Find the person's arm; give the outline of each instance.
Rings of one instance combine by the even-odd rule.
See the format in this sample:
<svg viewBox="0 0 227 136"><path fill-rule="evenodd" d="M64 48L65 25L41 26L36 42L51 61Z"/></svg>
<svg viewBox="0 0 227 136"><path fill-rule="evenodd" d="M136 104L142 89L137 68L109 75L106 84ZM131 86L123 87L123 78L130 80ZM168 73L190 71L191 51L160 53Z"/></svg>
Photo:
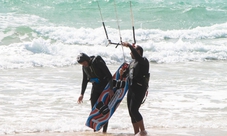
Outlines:
<svg viewBox="0 0 227 136"><path fill-rule="evenodd" d="M107 79L108 80L110 85L110 89L113 90L113 84L112 79L112 75L109 69L106 64L102 63L99 64L101 65L99 65L101 69L105 74Z"/></svg>
<svg viewBox="0 0 227 136"><path fill-rule="evenodd" d="M121 78L124 78L128 76L129 71L129 67L128 66L125 70L125 68L121 68L120 70L120 74Z"/></svg>
<svg viewBox="0 0 227 136"><path fill-rule="evenodd" d="M113 90L113 86L112 75L109 69L105 63L101 61L100 60L100 64L99 65L102 71L105 73L106 77L109 82L110 88L109 95L111 98L114 94Z"/></svg>
<svg viewBox="0 0 227 136"><path fill-rule="evenodd" d="M83 101L83 96L85 92L87 85L88 82L86 73L85 73L83 69L83 78L82 82L81 93L78 99L78 103L82 103Z"/></svg>
<svg viewBox="0 0 227 136"><path fill-rule="evenodd" d="M131 51L134 56L135 60L136 60L140 63L141 63L145 60L143 58L134 47L130 44L129 44L128 48L129 47Z"/></svg>
<svg viewBox="0 0 227 136"><path fill-rule="evenodd" d="M142 57L133 46L127 42L122 42L122 45L126 47L129 47L135 59L136 60L140 63L143 63L144 61L143 55Z"/></svg>

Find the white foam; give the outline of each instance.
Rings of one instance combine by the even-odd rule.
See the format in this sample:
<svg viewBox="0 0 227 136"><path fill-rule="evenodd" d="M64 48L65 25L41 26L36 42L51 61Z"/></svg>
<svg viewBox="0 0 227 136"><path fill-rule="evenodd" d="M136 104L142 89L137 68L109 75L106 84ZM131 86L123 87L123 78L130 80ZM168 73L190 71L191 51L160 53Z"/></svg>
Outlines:
<svg viewBox="0 0 227 136"><path fill-rule="evenodd" d="M41 68L5 69L1 70L0 86L1 90L0 98L0 123L0 134L6 134L29 132L67 132L92 130L84 125L91 109L89 100L90 94L91 84L89 84L84 97L84 103L80 105L76 103L80 93L81 79L81 66L76 65L72 67L52 68ZM225 93L226 89L224 79L226 72L224 69L217 69L213 71L216 67L225 67L225 63L217 62L205 62L201 63L163 64L151 64L151 73L152 73L148 96L145 103L142 105L140 110L145 120L146 128L226 128L226 114L227 110ZM126 99L124 99L110 120L109 125L109 130L126 130L131 131L132 127L126 104ZM111 71L115 71L117 66L110 65ZM216 73L223 73L216 79Z"/></svg>
<svg viewBox="0 0 227 136"><path fill-rule="evenodd" d="M44 67L67 66L76 64L76 57L79 52L84 52L90 55L102 55L106 60L108 64L118 63L124 61L122 47L115 48L116 45L105 46L108 44L103 27L99 27L94 29L90 28L81 28L61 26L57 26L40 17L28 15L6 14L0 14L0 16L3 16L2 24L6 24L1 27L1 29L6 32L0 34L1 35L0 58L0 68L40 67ZM151 62L164 63L186 62L191 61L223 60L227 60L226 47L227 44L225 39L227 32L226 23L211 26L180 30L165 30L167 31L156 29L136 29L136 36L137 44L141 45L144 49L144 54ZM109 38L112 42L119 43L120 39L118 30L107 26L107 30ZM132 42L132 30L121 30L122 41L127 41ZM126 60L130 60L129 49L125 48L124 49Z"/></svg>

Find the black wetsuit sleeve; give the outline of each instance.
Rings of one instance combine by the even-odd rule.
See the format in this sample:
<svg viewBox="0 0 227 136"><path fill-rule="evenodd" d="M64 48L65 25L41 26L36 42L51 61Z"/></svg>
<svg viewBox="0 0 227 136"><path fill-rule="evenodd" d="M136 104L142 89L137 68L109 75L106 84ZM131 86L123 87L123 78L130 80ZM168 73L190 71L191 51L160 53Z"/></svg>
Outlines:
<svg viewBox="0 0 227 136"><path fill-rule="evenodd" d="M135 60L136 60L140 63L141 63L145 60L143 58L137 51L134 47L130 45L129 47L131 51L135 58Z"/></svg>
<svg viewBox="0 0 227 136"><path fill-rule="evenodd" d="M107 80L108 80L110 85L110 89L112 90L113 88L112 75L107 66L105 63L101 62L99 65L100 69L103 71L106 76Z"/></svg>
<svg viewBox="0 0 227 136"><path fill-rule="evenodd" d="M81 91L81 95L84 95L87 85L87 84L88 83L87 76L84 70L83 71L83 77Z"/></svg>

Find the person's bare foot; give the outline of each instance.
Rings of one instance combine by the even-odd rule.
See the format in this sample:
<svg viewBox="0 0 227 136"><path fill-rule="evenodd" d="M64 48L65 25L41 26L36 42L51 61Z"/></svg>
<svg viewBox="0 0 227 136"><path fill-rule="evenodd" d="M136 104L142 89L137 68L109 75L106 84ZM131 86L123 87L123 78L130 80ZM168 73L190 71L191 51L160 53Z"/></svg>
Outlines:
<svg viewBox="0 0 227 136"><path fill-rule="evenodd" d="M147 132L145 130L143 131L138 132L135 136L147 136Z"/></svg>

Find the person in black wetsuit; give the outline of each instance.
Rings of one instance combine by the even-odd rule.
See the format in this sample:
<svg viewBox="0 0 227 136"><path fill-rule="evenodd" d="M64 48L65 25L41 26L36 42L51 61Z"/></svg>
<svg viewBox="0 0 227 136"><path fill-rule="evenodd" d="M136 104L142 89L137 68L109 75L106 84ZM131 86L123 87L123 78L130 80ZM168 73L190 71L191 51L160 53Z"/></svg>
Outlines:
<svg viewBox="0 0 227 136"><path fill-rule="evenodd" d="M112 75L101 56L90 56L90 57L84 53L80 53L77 58L78 63L82 65L83 78L82 81L81 94L78 99L78 103L82 103L83 101L83 96L85 92L87 85L88 82L91 82L92 84L91 94L90 98L91 102L91 108L93 107L96 102L107 84L110 83L110 89L109 96L112 97L114 93L113 92L113 88ZM103 130L104 134L107 130L108 124L108 122L104 125Z"/></svg>
<svg viewBox="0 0 227 136"><path fill-rule="evenodd" d="M127 96L127 104L129 113L134 130L134 133L139 136L144 136L148 134L145 130L143 119L142 115L140 114L139 109L146 94L148 87L150 73L149 75L149 64L148 60L144 57L143 56L143 49L141 46L137 45L138 46L133 46L130 44L126 42L122 42L122 46L129 47L131 51L131 58L133 59L130 63L128 68L125 70L120 70L121 75L124 76L128 76L129 80L129 90Z"/></svg>

